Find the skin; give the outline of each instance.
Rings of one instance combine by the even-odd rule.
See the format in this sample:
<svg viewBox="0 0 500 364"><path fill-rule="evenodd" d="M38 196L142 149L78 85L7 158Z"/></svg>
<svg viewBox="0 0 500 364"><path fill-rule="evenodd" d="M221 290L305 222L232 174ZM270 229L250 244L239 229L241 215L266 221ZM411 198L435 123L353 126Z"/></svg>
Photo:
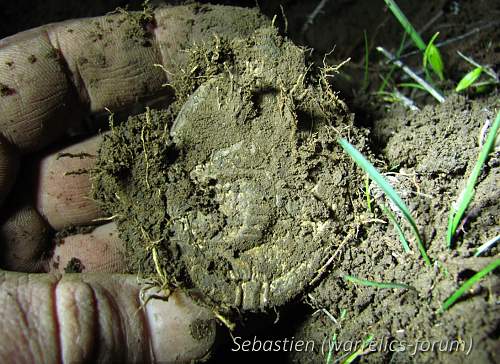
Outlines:
<svg viewBox="0 0 500 364"><path fill-rule="evenodd" d="M102 136L96 136L73 143L68 143L67 130L80 130L83 115L111 110L126 110L138 101L169 95L163 84L168 82L167 74L153 64L161 64L167 69L181 60L180 42L189 31L183 22L187 18L195 19L197 15L188 7L155 10L156 27L151 30L152 43L149 48L137 44L124 50L122 29L115 30L106 46L88 37L96 22L105 23L105 18L84 19L49 25L24 32L0 41L0 237L2 247L0 253L0 323L0 362L30 363L35 362L187 362L207 356L215 338L215 324L211 312L196 305L182 293L176 292L167 299L146 298L162 294L148 290L141 304L141 287L136 276L120 274L125 267L120 253L124 248L113 223L102 224L90 234L67 236L47 259L51 245L48 232L72 225L84 225L105 216L88 196L91 184L87 174L66 174L73 171L92 168ZM99 46L108 61L91 68L85 68L81 58ZM63 274L63 269L72 257L79 258L84 267L82 274ZM209 328L202 339L194 339L191 334L192 325L209 320ZM61 153L84 153L82 158L59 157Z"/></svg>

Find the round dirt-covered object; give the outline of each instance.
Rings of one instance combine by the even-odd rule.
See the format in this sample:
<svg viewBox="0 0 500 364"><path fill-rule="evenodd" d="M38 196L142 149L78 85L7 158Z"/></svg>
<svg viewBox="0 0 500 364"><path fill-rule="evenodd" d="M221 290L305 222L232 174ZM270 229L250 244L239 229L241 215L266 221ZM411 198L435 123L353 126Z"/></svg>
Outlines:
<svg viewBox="0 0 500 364"><path fill-rule="evenodd" d="M166 113L151 111L131 119L123 126L115 128L102 147L96 175L98 197L112 214L123 217L119 226L123 239L127 242L132 269L157 274L159 264L172 284L201 291L204 301L222 311L260 311L284 304L299 295L324 272L323 266L344 238L353 232L355 211L363 204L360 189L363 180L336 142L340 135L349 135L363 150L364 134L354 127L344 105L330 89L325 71L314 71L306 64L304 50L279 36L273 28L261 28L250 38L228 40L215 36L212 42L192 48L186 72L173 83L179 99ZM127 161L115 160L118 156L131 156ZM110 165L109 151L114 151L114 160Z"/></svg>

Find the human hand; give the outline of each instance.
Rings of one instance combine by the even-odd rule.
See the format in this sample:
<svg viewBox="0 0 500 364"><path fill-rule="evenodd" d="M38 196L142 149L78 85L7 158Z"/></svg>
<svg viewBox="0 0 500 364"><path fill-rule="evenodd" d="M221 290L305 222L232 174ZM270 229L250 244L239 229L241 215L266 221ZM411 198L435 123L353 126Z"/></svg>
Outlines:
<svg viewBox="0 0 500 364"><path fill-rule="evenodd" d="M47 230L60 230L70 225L85 225L104 216L88 195L91 183L86 172L91 168L101 137L97 136L63 148L53 145L67 139L68 131L81 129L81 118L86 113L104 113L106 108L115 111L129 107L138 101L168 96L169 91L161 86L169 81L165 72L153 64L161 64L167 70L182 62L184 55L180 51L183 46L203 34L204 29L196 29L198 11L193 7L176 7L156 10L153 18L143 18L135 24L123 14L53 24L21 33L0 41L0 201L4 214L0 229L2 244L1 258L3 268L20 272L51 271L45 274L19 273L0 271L0 357L2 362L168 362L186 362L206 356L215 340L215 324L209 311L197 306L181 293L173 293L168 300L151 299L143 307L139 298L140 288L136 276L113 274L124 269L120 253L122 246L113 223L97 227L92 234L68 236L55 250L51 260L44 260L48 249ZM83 263L85 273L63 275L59 273L74 256ZM196 325L205 329L200 336Z"/></svg>

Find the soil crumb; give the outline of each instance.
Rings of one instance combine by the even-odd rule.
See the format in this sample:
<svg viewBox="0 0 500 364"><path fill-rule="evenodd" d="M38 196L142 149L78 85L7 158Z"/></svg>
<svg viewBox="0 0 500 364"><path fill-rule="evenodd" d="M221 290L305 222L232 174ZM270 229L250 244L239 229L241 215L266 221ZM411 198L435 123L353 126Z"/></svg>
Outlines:
<svg viewBox="0 0 500 364"><path fill-rule="evenodd" d="M82 234L90 234L97 227L94 225L90 225L80 226L70 225L55 233L52 240L54 245L60 245L64 244L64 239L69 236L73 235Z"/></svg>
<svg viewBox="0 0 500 364"><path fill-rule="evenodd" d="M65 273L81 273L85 268L85 267L81 261L80 259L73 257L68 263L64 270Z"/></svg>

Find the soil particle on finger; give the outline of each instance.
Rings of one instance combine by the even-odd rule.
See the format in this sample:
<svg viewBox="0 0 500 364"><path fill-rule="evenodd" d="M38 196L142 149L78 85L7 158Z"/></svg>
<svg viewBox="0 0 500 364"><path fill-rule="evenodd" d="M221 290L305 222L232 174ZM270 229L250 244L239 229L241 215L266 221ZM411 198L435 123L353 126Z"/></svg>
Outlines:
<svg viewBox="0 0 500 364"><path fill-rule="evenodd" d="M76 153L69 153L65 152L63 153L58 153L57 156L56 160L58 160L62 158L75 158L82 159L89 158L93 158L97 157L95 155L84 152Z"/></svg>
<svg viewBox="0 0 500 364"><path fill-rule="evenodd" d="M16 94L16 90L12 88L5 84L1 83L0 84L0 96L3 97L11 96L15 94Z"/></svg>
<svg viewBox="0 0 500 364"><path fill-rule="evenodd" d="M45 58L50 59L56 59L56 60L60 59L60 54L58 50L54 48L52 48L44 54Z"/></svg>
<svg viewBox="0 0 500 364"><path fill-rule="evenodd" d="M122 8L118 8L114 11L108 14L104 21L108 24L110 28L124 26L123 32L125 41L130 40L146 47L151 46L153 35L151 31L155 25L153 8L146 1L143 5L143 10L136 12L130 12ZM108 16L114 14L120 15L116 19L110 16Z"/></svg>
<svg viewBox="0 0 500 364"><path fill-rule="evenodd" d="M64 269L64 272L67 273L81 273L85 268L85 267L81 261L81 260L73 256Z"/></svg>
<svg viewBox="0 0 500 364"><path fill-rule="evenodd" d="M190 325L190 334L195 340L200 341L207 340L205 339L209 337L214 334L213 333L214 328L214 324L213 320L209 320L195 319Z"/></svg>
<svg viewBox="0 0 500 364"><path fill-rule="evenodd" d="M69 236L80 234L91 234L96 227L95 225L80 226L70 225L55 233L53 238L52 239L54 245L60 245L64 243L64 239Z"/></svg>

